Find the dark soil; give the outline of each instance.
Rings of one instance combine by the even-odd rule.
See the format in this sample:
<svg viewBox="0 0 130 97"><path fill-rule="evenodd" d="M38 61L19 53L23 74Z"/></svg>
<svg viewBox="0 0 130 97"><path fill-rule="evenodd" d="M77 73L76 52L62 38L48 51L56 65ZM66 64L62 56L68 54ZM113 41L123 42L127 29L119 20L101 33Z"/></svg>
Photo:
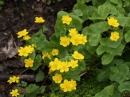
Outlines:
<svg viewBox="0 0 130 97"><path fill-rule="evenodd" d="M18 39L17 36L17 32L26 28L27 30L31 30L29 34L32 35L38 31L40 27L40 26L35 24L34 21L34 20L36 16L40 16L44 17L45 21L45 25L47 28L46 35L48 39L54 32L54 26L56 19L57 12L61 10L66 10L64 11L70 12L73 6L76 2L76 0L63 0L60 2L56 2L52 3L49 5L47 4L47 0L24 0L26 1L18 0L5 0L5 2L2 8L2 10L0 10L0 97L10 97L9 93L15 85L9 85L7 82L7 81L11 75L21 75L21 80L25 80L29 82L35 80L35 76L36 74L34 71L28 70L24 67L24 63L22 59L17 55L17 48L25 44ZM3 50L5 47L7 51L8 50L10 41L13 43L11 44L15 53L14 55L10 56L12 51L10 51L7 53L6 54ZM36 26L34 27L31 29L34 24ZM58 1L56 0L51 0L54 1Z"/></svg>

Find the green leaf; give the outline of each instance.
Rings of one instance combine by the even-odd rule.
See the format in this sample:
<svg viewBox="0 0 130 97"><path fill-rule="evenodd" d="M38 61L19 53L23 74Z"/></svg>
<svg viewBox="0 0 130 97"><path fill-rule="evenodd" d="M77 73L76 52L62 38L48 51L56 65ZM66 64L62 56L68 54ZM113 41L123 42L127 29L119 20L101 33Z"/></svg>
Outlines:
<svg viewBox="0 0 130 97"><path fill-rule="evenodd" d="M130 30L126 33L125 33L124 37L126 42L130 42Z"/></svg>
<svg viewBox="0 0 130 97"><path fill-rule="evenodd" d="M130 27L129 23L130 25L130 17L117 17L117 19L120 25L124 27L125 26L126 26Z"/></svg>
<svg viewBox="0 0 130 97"><path fill-rule="evenodd" d="M88 19L88 18L92 16L92 15L95 11L96 8L93 6L86 6L86 4L84 4L78 3L74 5L73 10L78 10L82 11L83 15L81 17L83 20L84 21Z"/></svg>
<svg viewBox="0 0 130 97"><path fill-rule="evenodd" d="M104 53L106 51L107 47L104 45L99 45L96 51L98 55L100 55Z"/></svg>
<svg viewBox="0 0 130 97"><path fill-rule="evenodd" d="M27 82L23 81L21 81L21 85L20 86L26 87L27 86Z"/></svg>
<svg viewBox="0 0 130 97"><path fill-rule="evenodd" d="M88 42L85 46L87 49L89 53L94 54L97 48L97 46L91 46Z"/></svg>
<svg viewBox="0 0 130 97"><path fill-rule="evenodd" d="M35 59L34 62L33 68L32 66L31 69L33 70L37 70L40 65L40 63L42 59L41 55L38 54Z"/></svg>
<svg viewBox="0 0 130 97"><path fill-rule="evenodd" d="M102 38L100 42L102 45L105 45L111 48L116 48L121 44L122 34L119 39L117 41L113 41L108 38Z"/></svg>
<svg viewBox="0 0 130 97"><path fill-rule="evenodd" d="M108 6L102 5L101 4L98 8L98 14L105 18L107 18L108 15L110 10Z"/></svg>
<svg viewBox="0 0 130 97"><path fill-rule="evenodd" d="M24 94L21 94L17 97L25 97Z"/></svg>
<svg viewBox="0 0 130 97"><path fill-rule="evenodd" d="M36 90L37 94L43 94L45 90L46 86L42 86L40 87Z"/></svg>
<svg viewBox="0 0 130 97"><path fill-rule="evenodd" d="M79 81L80 81L80 77L79 72L75 72L78 70L72 71L72 70L63 75L65 79L73 79Z"/></svg>
<svg viewBox="0 0 130 97"><path fill-rule="evenodd" d="M105 0L100 0L100 3L99 0L92 0L92 4L93 6L97 6L101 5L105 2L107 1Z"/></svg>
<svg viewBox="0 0 130 97"><path fill-rule="evenodd" d="M119 91L118 92L118 88L119 84L117 83L112 84L114 85L114 92L112 96L110 97L123 97Z"/></svg>
<svg viewBox="0 0 130 97"><path fill-rule="evenodd" d="M84 60L80 61L79 62L79 67L78 68L82 71L86 69L86 64Z"/></svg>
<svg viewBox="0 0 130 97"><path fill-rule="evenodd" d="M98 74L97 77L97 81L102 82L108 80L109 76L109 68L106 69L100 70L98 70L100 71L96 73Z"/></svg>
<svg viewBox="0 0 130 97"><path fill-rule="evenodd" d="M105 65L109 64L113 59L114 58L113 54L107 53L108 54L104 54L101 59L102 60L102 64Z"/></svg>
<svg viewBox="0 0 130 97"><path fill-rule="evenodd" d="M44 77L44 73L41 71L39 71L36 76L36 82L38 82L43 81Z"/></svg>
<svg viewBox="0 0 130 97"><path fill-rule="evenodd" d="M122 63L124 64L118 64L120 65L110 67L110 75L109 76L111 81L115 81L119 83L121 83L128 78L127 77L127 76L129 72L129 66L128 68L127 63Z"/></svg>
<svg viewBox="0 0 130 97"><path fill-rule="evenodd" d="M29 56L29 59L30 57L33 61L34 60L36 55L34 50Z"/></svg>
<svg viewBox="0 0 130 97"><path fill-rule="evenodd" d="M99 34L92 34L94 35L90 35L89 38L89 42L91 46L97 46L101 38L101 35Z"/></svg>
<svg viewBox="0 0 130 97"><path fill-rule="evenodd" d="M112 85L105 87L101 92L97 93L94 97L111 97L113 94L114 90L114 86Z"/></svg>
<svg viewBox="0 0 130 97"><path fill-rule="evenodd" d="M27 87L26 88L26 93L32 93L40 87L36 86L36 84L31 84Z"/></svg>
<svg viewBox="0 0 130 97"><path fill-rule="evenodd" d="M70 25L71 26L74 28L78 29L76 30L81 30L82 28L82 26L83 20L77 16L76 15L70 14L71 18L72 16L72 21ZM78 25L77 26L77 24L78 24Z"/></svg>
<svg viewBox="0 0 130 97"><path fill-rule="evenodd" d="M77 9L78 10L73 10L73 14L75 14L77 16L82 16L83 14L81 10Z"/></svg>
<svg viewBox="0 0 130 97"><path fill-rule="evenodd" d="M98 10L95 10L95 11L92 16L93 17L89 17L89 19L93 20L96 19L100 19L105 20L108 16L110 12L110 8L109 7L104 5L100 5L98 8Z"/></svg>
<svg viewBox="0 0 130 97"><path fill-rule="evenodd" d="M122 5L122 1L120 0L110 0L111 2L117 4Z"/></svg>
<svg viewBox="0 0 130 97"><path fill-rule="evenodd" d="M36 92L32 92L34 93L25 94L27 95L24 97L37 97L37 96Z"/></svg>
<svg viewBox="0 0 130 97"><path fill-rule="evenodd" d="M108 30L109 28L109 26L107 22L105 21L101 22L103 21L96 23L94 25L94 23L89 26L84 28L82 32L84 35L88 35L99 34L103 33L103 32Z"/></svg>
<svg viewBox="0 0 130 97"><path fill-rule="evenodd" d="M121 92L123 92L127 90L130 91L130 81L126 81L122 83L118 86L118 90Z"/></svg>

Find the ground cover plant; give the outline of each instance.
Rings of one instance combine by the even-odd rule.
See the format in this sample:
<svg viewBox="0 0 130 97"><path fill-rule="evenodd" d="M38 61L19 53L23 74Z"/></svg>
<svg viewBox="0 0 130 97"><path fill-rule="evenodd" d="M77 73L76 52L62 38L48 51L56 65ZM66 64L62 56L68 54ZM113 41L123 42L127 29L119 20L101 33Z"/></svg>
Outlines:
<svg viewBox="0 0 130 97"><path fill-rule="evenodd" d="M42 16L35 16L34 23L41 26L38 32L32 35L28 34L32 31L26 28L22 30L17 32L17 37L22 41L26 43L18 49L18 55L24 60L25 68L35 71L37 71L35 82L30 84L26 82L20 80L20 76L11 76L8 81L8 84L17 83L17 88L12 90L10 93L12 96L19 97L39 97L37 96L45 97L48 89L52 93L48 96L53 95L52 97L72 97L73 94L76 97L82 96L76 95L76 91L77 91L80 84L78 84L81 80L83 75L88 73L90 71L96 73L92 76L89 76L88 81L92 78L96 81L103 83L108 83L103 86L102 90L98 91L91 95L84 94L83 97L129 97L130 89L129 84L130 86L130 62L129 58L130 50L129 44L130 40L129 35L130 37L130 25L129 23L130 19L129 15L130 1L128 0L77 0L77 3L73 7L72 12L60 11L57 14L57 19L54 28L54 32L48 40L45 35L46 27L44 24L46 21ZM52 83L48 87L45 85L45 81L49 81L48 80ZM19 92L22 88L23 86L25 89L25 91L23 94ZM58 95L57 90L62 96ZM95 83L88 83L89 85ZM43 82L42 84L39 82Z"/></svg>

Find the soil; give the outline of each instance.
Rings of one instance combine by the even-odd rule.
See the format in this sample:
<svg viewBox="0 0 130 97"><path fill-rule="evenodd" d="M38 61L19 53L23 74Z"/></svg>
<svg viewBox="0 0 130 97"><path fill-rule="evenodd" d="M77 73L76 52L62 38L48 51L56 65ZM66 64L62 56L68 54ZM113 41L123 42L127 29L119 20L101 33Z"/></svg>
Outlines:
<svg viewBox="0 0 130 97"><path fill-rule="evenodd" d="M26 29L30 30L30 33L28 34L32 35L38 31L41 26L38 25L34 23L34 20L36 16L40 16L44 17L45 21L46 21L44 25L47 27L46 33L45 34L48 39L54 32L54 28L55 22L57 17L56 16L58 11L63 10L68 11L66 12L71 12L71 10L73 6L76 2L76 0L62 0L59 2L56 0L51 0L49 1L54 1L56 2L51 2L51 4L47 4L48 0L5 0L1 10L0 11L0 97L10 97L9 92L16 86L14 85L9 85L7 82L10 76L15 75L20 75L21 80L25 80L29 82L30 82L36 79L35 78L36 72L30 70L25 68L23 60L17 54L18 47L24 45L24 42L21 42L20 39L17 38L17 32L22 30L26 28ZM35 25L32 30L31 28Z"/></svg>

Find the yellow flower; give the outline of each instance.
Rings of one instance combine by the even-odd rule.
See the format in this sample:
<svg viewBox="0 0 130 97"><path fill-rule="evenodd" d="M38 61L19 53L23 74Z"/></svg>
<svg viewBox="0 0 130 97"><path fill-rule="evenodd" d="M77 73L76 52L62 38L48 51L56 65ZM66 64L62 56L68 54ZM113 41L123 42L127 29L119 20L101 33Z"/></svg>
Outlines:
<svg viewBox="0 0 130 97"><path fill-rule="evenodd" d="M70 82L72 90L76 90L76 85L77 87L76 81L72 80Z"/></svg>
<svg viewBox="0 0 130 97"><path fill-rule="evenodd" d="M25 64L25 66L26 68L33 67L34 60L33 60L30 58L24 60Z"/></svg>
<svg viewBox="0 0 130 97"><path fill-rule="evenodd" d="M34 48L31 46L27 46L23 47L20 47L19 51L18 49L19 56L25 56L26 57L34 51Z"/></svg>
<svg viewBox="0 0 130 97"><path fill-rule="evenodd" d="M18 49L19 56L23 56L27 57L29 55L28 50L23 47L20 47L19 51Z"/></svg>
<svg viewBox="0 0 130 97"><path fill-rule="evenodd" d="M18 83L20 78L19 79L19 75L18 77L14 76L13 75L13 79L14 79L16 83Z"/></svg>
<svg viewBox="0 0 130 97"><path fill-rule="evenodd" d="M76 90L76 84L77 86L76 81L72 80L70 81L69 82L66 78L63 83L60 84L60 89L65 92L71 92L72 90Z"/></svg>
<svg viewBox="0 0 130 97"><path fill-rule="evenodd" d="M58 67L58 69L61 70L59 71L63 73L64 72L68 72L69 70L69 66L68 62L61 62L60 66L59 64Z"/></svg>
<svg viewBox="0 0 130 97"><path fill-rule="evenodd" d="M72 60L69 62L69 66L73 68L78 67L78 60Z"/></svg>
<svg viewBox="0 0 130 97"><path fill-rule="evenodd" d="M111 32L110 40L111 39L113 41L117 41L119 38L119 33L117 32Z"/></svg>
<svg viewBox="0 0 130 97"><path fill-rule="evenodd" d="M61 63L61 61L57 58L55 58L53 62L52 60L49 64L49 68L50 66L51 71L59 70L59 66Z"/></svg>
<svg viewBox="0 0 130 97"><path fill-rule="evenodd" d="M29 35L26 35L22 38L27 41L28 40L31 38Z"/></svg>
<svg viewBox="0 0 130 97"><path fill-rule="evenodd" d="M74 54L71 55L76 59L80 60L84 59L84 56L77 51L74 51Z"/></svg>
<svg viewBox="0 0 130 97"><path fill-rule="evenodd" d="M41 17L35 17L35 23L44 23L46 21Z"/></svg>
<svg viewBox="0 0 130 97"><path fill-rule="evenodd" d="M71 28L69 31L69 35L72 36L76 35L78 32L76 29L77 28Z"/></svg>
<svg viewBox="0 0 130 97"><path fill-rule="evenodd" d="M60 74L54 74L56 75L51 78L56 82L54 83L61 83L62 79L62 75Z"/></svg>
<svg viewBox="0 0 130 97"><path fill-rule="evenodd" d="M108 24L111 26L116 27L120 26L119 25L118 21L112 17L111 17L106 20L108 20Z"/></svg>
<svg viewBox="0 0 130 97"><path fill-rule="evenodd" d="M53 49L52 52L53 57L54 56L58 55L59 51L58 49Z"/></svg>
<svg viewBox="0 0 130 97"><path fill-rule="evenodd" d="M21 31L20 30L17 34L19 39L20 38L26 36L28 33L26 29L25 29Z"/></svg>
<svg viewBox="0 0 130 97"><path fill-rule="evenodd" d="M50 59L51 59L51 57L48 52L47 52L43 54L42 59L44 59L46 57Z"/></svg>
<svg viewBox="0 0 130 97"><path fill-rule="evenodd" d="M70 43L70 38L69 38L65 36L63 37L61 37L60 40L60 45L61 45L65 47L67 47Z"/></svg>
<svg viewBox="0 0 130 97"><path fill-rule="evenodd" d="M9 93L13 96L16 97L19 95L20 95L18 91L18 89L14 89L16 90L13 90Z"/></svg>
<svg viewBox="0 0 130 97"><path fill-rule="evenodd" d="M82 34L80 34L80 44L85 45L85 44L87 41L87 37Z"/></svg>
<svg viewBox="0 0 130 97"><path fill-rule="evenodd" d="M70 40L73 45L78 46L80 44L85 45L85 44L87 41L87 37L82 34L75 34L77 35L72 35L71 40Z"/></svg>
<svg viewBox="0 0 130 97"><path fill-rule="evenodd" d="M63 24L65 24L69 25L72 20L72 18L68 15L64 15L63 14L62 19Z"/></svg>
<svg viewBox="0 0 130 97"><path fill-rule="evenodd" d="M12 78L11 76L7 82L11 83L10 84L15 82L18 83L20 78L19 79L19 75L18 77L14 76Z"/></svg>
<svg viewBox="0 0 130 97"><path fill-rule="evenodd" d="M28 53L30 54L34 51L34 47L30 45L29 46L25 46L25 49L28 49Z"/></svg>
<svg viewBox="0 0 130 97"><path fill-rule="evenodd" d="M9 82L11 84L16 81L14 79L13 77L10 77L8 81L6 82Z"/></svg>
<svg viewBox="0 0 130 97"><path fill-rule="evenodd" d="M77 35L73 35L71 38L71 40L70 40L73 45L78 46L80 44L80 40L81 40L80 34L75 34Z"/></svg>

